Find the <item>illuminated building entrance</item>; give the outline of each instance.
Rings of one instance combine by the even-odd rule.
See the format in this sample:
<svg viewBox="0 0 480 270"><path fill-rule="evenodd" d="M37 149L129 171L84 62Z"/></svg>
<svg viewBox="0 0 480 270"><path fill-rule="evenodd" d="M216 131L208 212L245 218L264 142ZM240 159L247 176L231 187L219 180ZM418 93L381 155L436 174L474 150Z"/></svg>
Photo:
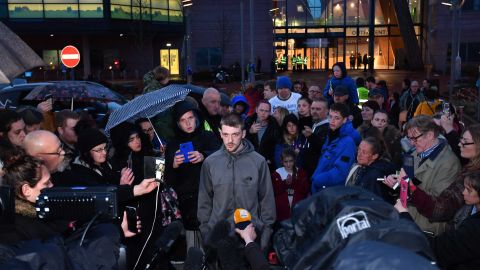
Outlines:
<svg viewBox="0 0 480 270"><path fill-rule="evenodd" d="M410 66L419 64L412 60L413 53L405 49L407 43L418 49L417 53L421 54L422 42L422 29L420 9L422 0L408 0L405 7L394 7L391 0L312 0L308 1L292 0L287 0L283 2L273 1L274 7L271 12L272 20L274 26L275 50L277 69L298 71L309 70L328 70L337 62L345 62L347 69L365 69L365 64L373 62L374 69L406 69ZM411 22L411 28L404 26L400 28L397 17Z"/></svg>

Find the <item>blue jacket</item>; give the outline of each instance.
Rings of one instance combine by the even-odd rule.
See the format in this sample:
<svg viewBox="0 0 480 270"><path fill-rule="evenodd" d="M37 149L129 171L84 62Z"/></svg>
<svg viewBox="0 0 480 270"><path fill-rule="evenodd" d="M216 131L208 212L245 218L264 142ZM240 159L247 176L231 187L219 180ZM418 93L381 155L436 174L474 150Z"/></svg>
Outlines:
<svg viewBox="0 0 480 270"><path fill-rule="evenodd" d="M325 143L322 149L322 153L317 166L312 176L312 194L319 192L321 189L332 186L340 185L344 185L350 169L356 157L356 141L360 142L361 138L357 131L352 126L350 121L347 121L340 129L339 137L330 142L330 134L328 135Z"/></svg>
<svg viewBox="0 0 480 270"><path fill-rule="evenodd" d="M335 78L333 75L327 82L327 83L323 91L323 93L324 97L328 100L329 104L333 104L333 97L328 94L331 85L332 89L334 89L339 85L343 85L348 88L349 92L349 101L354 104L359 104L359 100L358 95L356 84L352 78L348 76L347 76L343 78Z"/></svg>

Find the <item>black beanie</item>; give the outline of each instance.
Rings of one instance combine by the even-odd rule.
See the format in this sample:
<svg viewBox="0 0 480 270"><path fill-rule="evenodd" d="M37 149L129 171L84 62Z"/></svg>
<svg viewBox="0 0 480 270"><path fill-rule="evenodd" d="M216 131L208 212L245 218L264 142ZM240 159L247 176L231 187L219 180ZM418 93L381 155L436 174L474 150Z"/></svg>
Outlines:
<svg viewBox="0 0 480 270"><path fill-rule="evenodd" d="M77 145L78 149L81 154L87 153L92 149L97 146L106 143L108 143L108 140L105 134L103 134L100 130L92 128L85 128L78 137Z"/></svg>
<svg viewBox="0 0 480 270"><path fill-rule="evenodd" d="M172 108L172 113L171 111L172 119L175 123L174 122L174 126L184 114L190 111L197 112L197 110L193 104L190 101L184 100L176 103Z"/></svg>

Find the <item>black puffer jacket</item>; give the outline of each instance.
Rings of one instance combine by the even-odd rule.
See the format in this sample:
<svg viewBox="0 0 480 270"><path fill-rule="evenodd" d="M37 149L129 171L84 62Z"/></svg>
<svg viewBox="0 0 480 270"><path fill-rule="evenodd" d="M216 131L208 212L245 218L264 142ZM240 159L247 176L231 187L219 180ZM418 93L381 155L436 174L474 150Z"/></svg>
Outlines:
<svg viewBox="0 0 480 270"><path fill-rule="evenodd" d="M175 156L175 152L178 150L181 143L192 142L194 151L199 151L205 158L220 148L220 142L212 132L204 131L200 123L199 113L189 101L183 101L176 103L172 110L172 127L176 136L167 144L165 157L166 159L166 167L165 178L168 184L174 188L177 193L179 202L179 206L182 216L184 227L189 230L197 230L199 225L197 218L197 211L199 180L200 172L203 162L197 163L183 163L176 169L173 168L173 161ZM191 133L186 133L180 129L177 123L182 116L189 111L193 111L197 119L195 130Z"/></svg>

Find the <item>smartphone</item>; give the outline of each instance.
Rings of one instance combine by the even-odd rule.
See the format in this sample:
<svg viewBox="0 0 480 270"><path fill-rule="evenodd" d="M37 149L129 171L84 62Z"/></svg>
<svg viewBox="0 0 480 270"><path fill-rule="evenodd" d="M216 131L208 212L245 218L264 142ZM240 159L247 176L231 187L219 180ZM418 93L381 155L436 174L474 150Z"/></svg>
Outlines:
<svg viewBox="0 0 480 270"><path fill-rule="evenodd" d="M400 185L400 202L401 202L403 207L407 208L407 204L408 190L408 180L406 179L402 179Z"/></svg>
<svg viewBox="0 0 480 270"><path fill-rule="evenodd" d="M52 95L53 94L46 94L44 97L44 101L46 101L53 98Z"/></svg>
<svg viewBox="0 0 480 270"><path fill-rule="evenodd" d="M195 151L194 150L192 142L188 142L180 144L179 148L180 152L184 157L184 162L182 163L186 163L190 162L188 157L188 153L191 152Z"/></svg>
<svg viewBox="0 0 480 270"><path fill-rule="evenodd" d="M443 109L442 113L445 115L450 116L450 104L448 102L444 102L443 105Z"/></svg>
<svg viewBox="0 0 480 270"><path fill-rule="evenodd" d="M403 168L409 178L412 179L414 178L414 157L410 155L404 155L403 160L402 168Z"/></svg>
<svg viewBox="0 0 480 270"><path fill-rule="evenodd" d="M134 207L130 206L126 206L125 209L127 215L128 229L130 231L134 233L138 233L137 226L137 209Z"/></svg>
<svg viewBox="0 0 480 270"><path fill-rule="evenodd" d="M127 168L132 169L132 164L133 166L132 161L132 153L130 153L127 159Z"/></svg>

